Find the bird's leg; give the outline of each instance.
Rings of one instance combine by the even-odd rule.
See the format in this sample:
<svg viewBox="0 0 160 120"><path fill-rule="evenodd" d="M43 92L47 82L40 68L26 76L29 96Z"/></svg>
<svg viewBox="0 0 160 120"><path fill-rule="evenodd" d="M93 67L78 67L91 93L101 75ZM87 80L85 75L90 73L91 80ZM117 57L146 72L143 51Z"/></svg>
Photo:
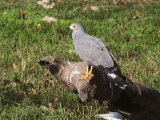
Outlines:
<svg viewBox="0 0 160 120"><path fill-rule="evenodd" d="M92 74L93 68L93 66L91 66L91 67L88 74L89 74L90 78L91 77L95 76Z"/></svg>
<svg viewBox="0 0 160 120"><path fill-rule="evenodd" d="M88 70L88 66L87 64L86 71L85 75L81 78L79 79L82 80L86 80L87 79L89 74L87 73L89 73Z"/></svg>
<svg viewBox="0 0 160 120"><path fill-rule="evenodd" d="M88 64L86 68L86 72L85 75L79 80L84 80L89 79L94 76L92 73L93 68L92 65L90 70L88 70L89 68Z"/></svg>

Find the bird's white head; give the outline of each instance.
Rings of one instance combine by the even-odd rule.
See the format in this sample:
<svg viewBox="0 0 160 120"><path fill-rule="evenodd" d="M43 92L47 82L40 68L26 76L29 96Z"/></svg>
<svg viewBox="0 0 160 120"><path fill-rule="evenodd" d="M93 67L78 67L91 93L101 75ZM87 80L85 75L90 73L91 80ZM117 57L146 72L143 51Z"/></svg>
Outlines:
<svg viewBox="0 0 160 120"><path fill-rule="evenodd" d="M78 30L84 31L84 28L82 24L78 23L72 23L69 28L73 31L77 31Z"/></svg>

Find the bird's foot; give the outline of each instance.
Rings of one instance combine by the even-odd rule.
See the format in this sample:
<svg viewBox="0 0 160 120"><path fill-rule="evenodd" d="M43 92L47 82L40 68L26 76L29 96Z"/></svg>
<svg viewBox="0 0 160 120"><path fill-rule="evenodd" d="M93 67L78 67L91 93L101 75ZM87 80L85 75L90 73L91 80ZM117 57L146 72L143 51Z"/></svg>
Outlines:
<svg viewBox="0 0 160 120"><path fill-rule="evenodd" d="M90 69L88 73L90 75L88 76L92 78L94 75L92 73L92 69Z"/></svg>
<svg viewBox="0 0 160 120"><path fill-rule="evenodd" d="M82 80L87 80L91 79L94 75L92 74L92 70L88 70L90 71L86 71L85 75L81 78L79 79Z"/></svg>

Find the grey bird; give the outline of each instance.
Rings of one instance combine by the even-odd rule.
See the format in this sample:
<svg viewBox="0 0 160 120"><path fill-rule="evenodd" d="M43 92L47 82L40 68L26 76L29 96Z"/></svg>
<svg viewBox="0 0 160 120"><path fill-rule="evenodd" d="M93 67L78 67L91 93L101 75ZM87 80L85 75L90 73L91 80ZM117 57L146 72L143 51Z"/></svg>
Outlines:
<svg viewBox="0 0 160 120"><path fill-rule="evenodd" d="M101 40L86 33L84 27L79 23L74 23L70 25L70 29L73 31L72 34L73 42L75 49L76 53L80 56L80 58L84 61L89 65L91 65L91 69L89 71L87 67L86 75L82 78L84 80L89 78L93 76L92 71L92 67L94 67L100 69L105 73L106 73L107 77L118 80L118 81L113 83L116 85L120 85L118 86L124 87L125 86L124 81L125 77L122 74L118 65L115 61L112 54L111 53L108 48Z"/></svg>

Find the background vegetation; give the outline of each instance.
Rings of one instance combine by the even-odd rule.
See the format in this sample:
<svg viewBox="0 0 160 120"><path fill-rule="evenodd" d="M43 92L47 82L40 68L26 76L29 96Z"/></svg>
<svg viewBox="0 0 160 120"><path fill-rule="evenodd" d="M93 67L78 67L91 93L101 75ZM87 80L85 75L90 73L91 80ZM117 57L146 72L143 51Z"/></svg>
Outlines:
<svg viewBox="0 0 160 120"><path fill-rule="evenodd" d="M95 101L91 101L90 103L81 103L76 95L68 92L60 86L49 72L38 65L37 61L43 57L49 55L53 55L64 60L75 61L81 60L75 55L72 43L71 32L66 28L73 22L79 22L84 24L88 33L101 39L108 45L119 64L124 74L130 78L155 89L160 90L160 9L160 3L158 1L150 1L142 0L129 2L126 0L121 1L116 4L112 1L102 0L97 1L93 0L54 0L55 6L51 9L44 9L38 5L36 0L4 0L0 2L0 82L0 119L21 119L25 120L42 119L59 119L67 120L74 119L80 120L83 119L96 119L93 115L103 111L102 107ZM46 15L57 18L58 22L54 24L49 24L41 19ZM91 6L95 6L99 10L91 9Z"/></svg>

